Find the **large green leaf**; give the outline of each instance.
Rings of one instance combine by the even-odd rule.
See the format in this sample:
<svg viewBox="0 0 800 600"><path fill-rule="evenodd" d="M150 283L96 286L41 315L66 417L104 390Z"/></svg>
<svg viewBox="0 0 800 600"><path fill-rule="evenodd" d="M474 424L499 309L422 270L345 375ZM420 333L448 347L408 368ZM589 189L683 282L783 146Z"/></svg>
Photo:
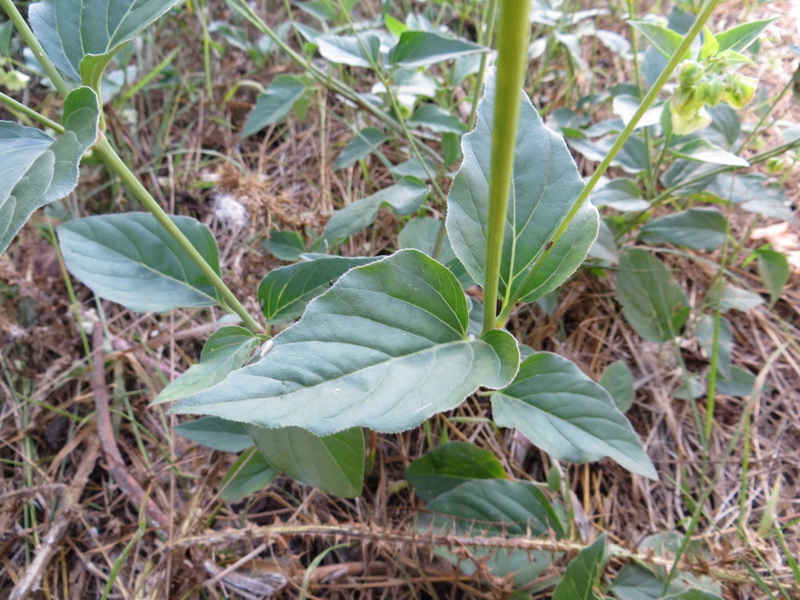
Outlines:
<svg viewBox="0 0 800 600"><path fill-rule="evenodd" d="M210 335L203 348L200 361L190 366L181 376L174 380L161 391L154 402L156 404L179 399L207 388L217 383L226 377L230 372L243 366L249 358L259 341L249 330L240 326L229 326L221 328Z"/></svg>
<svg viewBox="0 0 800 600"><path fill-rule="evenodd" d="M475 479L506 479L505 469L493 452L479 448L475 444L466 442L449 442L430 451L423 457L412 462L406 470L406 477L418 496L425 501L429 501L463 483Z"/></svg>
<svg viewBox="0 0 800 600"><path fill-rule="evenodd" d="M250 425L247 429L261 452L272 466L301 482L315 487L324 492L346 497L358 497L363 486L365 452L363 434L360 428L352 428L324 437L319 437L303 429L296 427L277 429L268 429Z"/></svg>
<svg viewBox="0 0 800 600"><path fill-rule="evenodd" d="M312 260L300 262L273 270L261 280L258 290L258 299L268 324L282 323L300 316L310 300L324 292L341 276L352 268L374 262L378 258L368 257L356 257L324 256Z"/></svg>
<svg viewBox="0 0 800 600"><path fill-rule="evenodd" d="M334 213L326 226L324 235L327 240L337 240L344 239L360 231L370 225L375 219L380 208L385 207L389 208L399 215L405 215L416 211L421 205L427 195L429 188L416 178L406 177L396 184L390 186L370 196L351 203Z"/></svg>
<svg viewBox="0 0 800 600"><path fill-rule="evenodd" d="M66 131L60 138L55 140L39 130L0 120L0 252L5 251L11 241L36 209L66 196L77 186L80 159L96 140L100 111L97 96L90 88L82 87L71 92L64 101L63 124Z"/></svg>
<svg viewBox="0 0 800 600"><path fill-rule="evenodd" d="M402 33L398 42L389 53L389 60L393 66L418 67L431 65L445 60L476 53L488 52L488 48L470 42L443 36L437 33L421 31L407 31Z"/></svg>
<svg viewBox="0 0 800 600"><path fill-rule="evenodd" d="M640 336L649 341L660 342L672 340L678 335L688 316L690 310L687 298L680 287L674 280L669 270L655 257L646 251L637 249L632 249L623 253L618 269L616 280L616 293L626 318Z"/></svg>
<svg viewBox="0 0 800 600"><path fill-rule="evenodd" d="M207 277L175 240L157 221L152 215L145 213L125 213L113 215L101 215L70 221L58 227L59 241L68 270L101 297L118 303L135 312L164 311L181 307L199 307L217 304L216 292ZM205 225L192 218L173 216L172 220L215 271L219 273L217 244L211 233Z"/></svg>
<svg viewBox="0 0 800 600"><path fill-rule="evenodd" d="M562 579L556 587L553 593L552 600L599 600L598 596L593 591L606 560L606 534L602 534L594 543L582 550L574 560L567 566Z"/></svg>
<svg viewBox="0 0 800 600"><path fill-rule="evenodd" d="M584 203L562 237L550 249L547 244L558 229L584 185L573 160L562 138L544 125L528 98L522 93L510 203L504 240L500 280L500 295L511 300L531 301L552 291L564 282L582 263L598 232L598 211L588 200ZM491 145L491 124L494 112L495 88L493 79L487 86L485 94L479 106L476 129L463 137L464 162L453 181L448 200L447 228L454 251L474 280L482 285L484 280L485 256L485 235L488 225L488 204Z"/></svg>
<svg viewBox="0 0 800 600"><path fill-rule="evenodd" d="M272 428L298 426L323 436L359 425L385 432L398 432L414 427L435 413L455 407L480 386L498 388L510 382L518 367L518 352L515 340L505 331L495 330L478 339L467 338L468 312L467 299L452 273L422 252L408 249L377 262L350 270L329 290L309 303L300 321L274 338L274 347L260 361L235 372L218 385L178 402L171 410L176 413L209 414Z"/></svg>
<svg viewBox="0 0 800 600"><path fill-rule="evenodd" d="M517 428L536 445L558 459L579 462L593 461L609 456L626 469L653 479L657 479L656 471L643 449L630 423L617 408L607 391L584 374L570 361L555 354L540 352L529 357L521 364L519 372L512 384L492 395L493 420L500 426Z"/></svg>
<svg viewBox="0 0 800 600"><path fill-rule="evenodd" d="M30 4L29 17L36 36L43 46L48 56L63 73L75 81L80 81L98 90L103 71L120 46L136 37L143 30L181 0L44 0Z"/></svg>

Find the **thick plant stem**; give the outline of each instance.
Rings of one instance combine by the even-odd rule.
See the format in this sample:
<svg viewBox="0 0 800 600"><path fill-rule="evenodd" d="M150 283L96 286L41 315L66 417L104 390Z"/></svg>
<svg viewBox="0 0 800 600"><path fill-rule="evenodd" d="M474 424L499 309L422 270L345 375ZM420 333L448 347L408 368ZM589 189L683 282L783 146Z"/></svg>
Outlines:
<svg viewBox="0 0 800 600"><path fill-rule="evenodd" d="M167 231L198 266L209 279L221 298L233 312L241 318L245 327L254 333L262 333L263 329L259 324L248 312L220 277L173 222L166 213L121 159L105 137L101 134L100 138L93 148L96 154L101 157L106 164L129 188L135 196Z"/></svg>
<svg viewBox="0 0 800 600"><path fill-rule="evenodd" d="M70 87L63 78L55 66L46 54L44 50L25 20L17 9L12 0L0 0L0 5L15 27L20 34L26 44L32 51L40 64L60 94L65 97L70 92Z"/></svg>
<svg viewBox="0 0 800 600"><path fill-rule="evenodd" d="M519 96L524 80L524 70L527 63L527 48L530 31L530 0L503 0L500 7L500 19L497 39L498 53L496 104L493 118L488 217L488 229L486 233L486 260L484 290L484 309L483 332L496 328L497 301L502 253L515 151L520 105Z"/></svg>
<svg viewBox="0 0 800 600"><path fill-rule="evenodd" d="M640 120L645 113L656 101L664 85L668 82L676 68L689 50L692 43L702 30L718 4L720 0L709 0L669 61L644 98L631 119L620 134L607 154L595 171L546 245L546 249L541 253L519 288L523 291L535 275L550 253L553 247L561 238L589 196L616 156L631 136ZM514 298L504 306L499 319L502 322L506 320L518 299Z"/></svg>

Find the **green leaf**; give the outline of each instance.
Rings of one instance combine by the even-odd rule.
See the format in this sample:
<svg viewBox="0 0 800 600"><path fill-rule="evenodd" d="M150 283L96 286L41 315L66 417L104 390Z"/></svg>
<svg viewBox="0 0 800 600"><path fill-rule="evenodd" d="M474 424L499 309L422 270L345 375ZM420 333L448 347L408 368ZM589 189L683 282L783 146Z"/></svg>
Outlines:
<svg viewBox="0 0 800 600"><path fill-rule="evenodd" d="M382 144L387 140L386 136L380 131L374 128L365 128L358 132L343 150L334 163L334 168L336 170L349 167L373 153Z"/></svg>
<svg viewBox="0 0 800 600"><path fill-rule="evenodd" d="M204 417L196 420L178 424L174 428L176 432L202 445L219 451L237 453L253 446L253 441L243 424L225 420L215 417Z"/></svg>
<svg viewBox="0 0 800 600"><path fill-rule="evenodd" d="M742 167L746 167L751 166L749 162L743 158L733 153L714 145L706 140L700 139L688 143L676 150L672 150L673 154L680 157L695 161L727 166Z"/></svg>
<svg viewBox="0 0 800 600"><path fill-rule="evenodd" d="M325 239L332 241L345 239L367 227L373 223L380 208L385 207L392 209L397 215L405 215L415 212L422 204L429 191L428 186L414 178L407 177L402 179L396 184L390 186L370 196L351 203L340 210L336 210L326 226L324 234Z"/></svg>
<svg viewBox="0 0 800 600"><path fill-rule="evenodd" d="M394 35L398 37L404 32L409 30L407 25L394 17L387 13L384 16L384 22L388 31Z"/></svg>
<svg viewBox="0 0 800 600"><path fill-rule="evenodd" d="M619 410L624 413L630 408L634 400L634 385L633 376L627 365L622 361L616 361L607 366L598 383L607 390Z"/></svg>
<svg viewBox="0 0 800 600"><path fill-rule="evenodd" d="M611 163L612 166L616 166L631 174L638 174L649 169L647 145L640 136L632 136L625 143L617 155ZM572 148L580 153L590 161L601 162L612 148L614 141L613 135L592 141L576 138L570 138L569 143Z"/></svg>
<svg viewBox="0 0 800 600"><path fill-rule="evenodd" d="M560 286L582 263L598 232L598 211L589 201L585 202L561 238L545 253L547 244L558 229L584 185L576 166L562 138L544 125L526 95L522 94L509 211L504 239L499 290L500 296L511 301L531 301L543 296ZM488 228L488 204L491 145L491 123L494 110L495 87L493 79L487 85L484 97L479 105L476 129L462 138L464 160L452 184L448 199L447 228L454 251L474 280L483 286L485 261L485 233Z"/></svg>
<svg viewBox="0 0 800 600"><path fill-rule="evenodd" d="M560 509L553 505L542 491L529 482L498 479L482 479L464 483L441 495L428 504L426 514L421 515L418 526L423 533L434 530L449 534L453 533L475 537L492 535L497 536L528 537L554 533L559 539L565 532ZM436 553L456 565L468 576L473 576L478 569L476 562L495 575L512 576L516 586L524 586L535 580L542 571L553 563L559 557L534 550L473 547L468 547L470 559L441 547L437 547Z"/></svg>
<svg viewBox="0 0 800 600"><path fill-rule="evenodd" d="M279 471L268 464L262 455L256 448L244 454L232 465L221 484L222 490L221 497L225 502L234 503L241 501L245 497L266 487L279 475Z"/></svg>
<svg viewBox="0 0 800 600"><path fill-rule="evenodd" d="M719 52L727 50L733 50L739 52L744 50L754 42L758 37L775 19L765 19L739 25L716 35L716 39L719 44Z"/></svg>
<svg viewBox="0 0 800 600"><path fill-rule="evenodd" d="M723 600L720 596L711 592L690 587L690 583L697 584L696 578L691 578L687 573L678 572L678 577L673 577L665 590L665 580L658 576L648 569L637 564L627 564L622 567L612 585L611 591L618 600Z"/></svg>
<svg viewBox="0 0 800 600"><path fill-rule="evenodd" d="M164 311L181 307L203 307L217 304L216 291L202 271L152 215L145 213L125 213L88 217L67 222L57 228L60 244L68 270L90 288L98 296L118 303L135 312ZM171 216L171 220L184 233L195 248L219 274L218 253L216 242L208 228L197 220L187 217Z"/></svg>
<svg viewBox="0 0 800 600"><path fill-rule="evenodd" d="M614 233L608 225L605 219L600 219L598 235L590 249L587 258L592 258L597 259L606 265L615 265L619 262L618 249L614 237Z"/></svg>
<svg viewBox="0 0 800 600"><path fill-rule="evenodd" d="M412 462L406 470L406 478L420 498L427 502L465 482L476 479L506 479L506 474L503 466L492 452L479 448L475 444L464 442L449 442L430 451L423 457Z"/></svg>
<svg viewBox="0 0 800 600"><path fill-rule="evenodd" d="M688 317L690 309L687 299L681 288L674 280L669 270L656 258L644 250L632 249L622 253L616 279L616 293L625 317L641 337L649 341L658 342L670 341L677 336Z"/></svg>
<svg viewBox="0 0 800 600"><path fill-rule="evenodd" d="M258 290L258 299L267 322L271 324L282 323L300 316L310 300L324 292L333 285L334 281L352 268L374 262L378 258L370 257L362 257L354 258L334 256L324 256L313 260L300 262L272 270L260 282Z"/></svg>
<svg viewBox="0 0 800 600"><path fill-rule="evenodd" d="M623 566L612 585L611 591L618 600L661 600L664 589L664 581L644 567L637 564L628 564ZM684 590L684 586L680 582L673 580L668 587L666 591L668 595L678 593Z"/></svg>
<svg viewBox="0 0 800 600"><path fill-rule="evenodd" d="M145 28L159 18L180 0L43 0L30 4L29 17L33 30L49 57L61 72L73 80L82 82L98 91L103 72L108 63L123 44L133 39Z"/></svg>
<svg viewBox="0 0 800 600"><path fill-rule="evenodd" d="M656 471L643 449L636 434L627 419L616 407L607 391L584 374L569 360L551 353L539 352L523 361L515 380L506 388L492 394L492 407L494 422L500 426L517 428L534 444L560 460L579 462L595 461L605 457L611 458L630 471L657 480Z"/></svg>
<svg viewBox="0 0 800 600"><path fill-rule="evenodd" d="M710 289L708 295L708 301L713 308L719 300L721 312L726 312L733 309L743 312L750 310L764 303L764 299L758 294L754 292L728 284L725 284L722 289L722 295L718 300L719 292L719 287L717 286Z"/></svg>
<svg viewBox="0 0 800 600"><path fill-rule="evenodd" d="M380 44L379 37L372 35L361 35L360 39L354 36L319 36L313 42L318 46L319 52L324 58L333 63L357 67L371 67L370 59L377 62L379 54Z"/></svg>
<svg viewBox="0 0 800 600"><path fill-rule="evenodd" d="M766 249L757 249L758 259L758 271L763 284L770 291L770 305L774 305L780 297L783 289L787 282L790 274L790 270L787 257L782 253L777 251Z"/></svg>
<svg viewBox="0 0 800 600"><path fill-rule="evenodd" d="M595 206L608 206L621 212L638 212L649 209L650 205L649 202L643 198L642 193L639 187L633 180L625 178L617 178L609 182L601 188L594 191L591 195L591 200Z"/></svg>
<svg viewBox="0 0 800 600"><path fill-rule="evenodd" d="M675 53L683 41L683 36L672 30L652 22L648 21L638 21L632 20L628 22L641 33L661 54L667 58L671 58ZM686 59L690 58L690 53L688 49L683 58Z"/></svg>
<svg viewBox="0 0 800 600"><path fill-rule="evenodd" d="M306 244L302 235L295 231L272 231L268 239L263 242L264 248L278 259L286 261L295 261L300 259L302 254L307 252Z"/></svg>
<svg viewBox="0 0 800 600"><path fill-rule="evenodd" d="M726 379L732 377L732 358L731 360L733 339L732 330L729 321L724 318L720 318L720 328L718 340L718 357L717 368L719 373ZM714 329L714 315L702 315L698 318L696 333L697 341L710 360L713 351Z"/></svg>
<svg viewBox="0 0 800 600"><path fill-rule="evenodd" d="M4 252L12 240L36 209L67 196L77 185L80 161L83 155L96 141L100 111L97 97L91 89L84 87L72 91L65 100L62 121L66 132L57 140L36 129L0 120L0 253Z"/></svg>
<svg viewBox="0 0 800 600"><path fill-rule="evenodd" d="M389 61L393 66L416 67L427 66L458 57L471 54L486 52L489 50L481 45L461 40L443 36L437 33L422 31L406 31L401 34L398 43L389 51Z"/></svg>
<svg viewBox="0 0 800 600"><path fill-rule="evenodd" d="M606 562L606 534L604 533L593 543L581 551L573 561L567 566L562 579L556 587L552 596L552 600L601 600L594 592L594 588Z"/></svg>
<svg viewBox="0 0 800 600"><path fill-rule="evenodd" d="M336 6L327 0L319 0L315 1L298 2L297 7L312 16L322 21L332 20L336 17L338 10Z"/></svg>
<svg viewBox="0 0 800 600"><path fill-rule="evenodd" d="M202 351L200 362L191 366L179 377L166 386L158 395L153 404L158 404L179 399L203 390L223 380L230 372L243 366L260 342L248 329L238 326L228 326L221 328L210 335Z"/></svg>
<svg viewBox="0 0 800 600"><path fill-rule="evenodd" d="M689 209L689 210L661 217L650 222L641 228L640 238L650 244L669 243L694 249L710 251L719 248L724 242L727 229L727 220L721 213L713 209Z"/></svg>
<svg viewBox="0 0 800 600"><path fill-rule="evenodd" d="M424 158L422 162L415 158L390 167L390 172L396 177L400 178L405 177L414 177L423 181L430 181L429 173L436 175L436 167L432 160Z"/></svg>
<svg viewBox="0 0 800 600"><path fill-rule="evenodd" d="M466 127L459 119L440 107L432 104L421 104L414 112L411 117L407 122L408 125L414 127L425 127L437 133L445 133L449 132L459 135L465 131Z"/></svg>
<svg viewBox="0 0 800 600"><path fill-rule="evenodd" d="M538 536L554 531L559 537L565 534L562 519L546 495L537 486L525 481L512 481L504 479L480 479L464 483L438 496L427 505L426 514L422 516L421 524L440 528L455 527L456 531L470 531L484 535L499 534L510 536Z"/></svg>
<svg viewBox="0 0 800 600"><path fill-rule="evenodd" d="M715 55L719 50L719 43L714 35L708 27L704 25L703 29L702 40L703 38L702 46L698 56L699 61L705 61Z"/></svg>
<svg viewBox="0 0 800 600"><path fill-rule="evenodd" d="M733 147L736 143L741 131L741 123L736 111L726 104L722 103L715 106L706 108L712 118L711 126L702 133L712 141L724 146Z"/></svg>
<svg viewBox="0 0 800 600"><path fill-rule="evenodd" d="M223 418L270 427L299 426L322 436L359 425L383 432L403 431L420 424L433 414L455 407L480 386L495 388L507 385L516 373L519 356L515 339L505 331L495 330L474 341L467 337L468 309L466 298L456 278L444 267L421 252L408 249L374 263L350 270L329 290L309 303L301 320L274 338L274 347L260 361L235 372L215 387L178 402L171 410L176 413L217 415Z"/></svg>
<svg viewBox="0 0 800 600"><path fill-rule="evenodd" d="M749 371L737 366L732 366L730 378L722 378L717 380L717 392L736 397L747 397L752 393L756 385L757 377ZM758 389L758 394L762 391Z"/></svg>
<svg viewBox="0 0 800 600"><path fill-rule="evenodd" d="M301 78L289 75L278 75L264 92L258 96L255 108L248 117L242 131L243 139L260 131L269 125L277 122L287 115L294 105L303 95L306 89L305 84Z"/></svg>
<svg viewBox="0 0 800 600"><path fill-rule="evenodd" d="M248 425L247 429L261 452L272 466L301 482L315 487L324 492L344 497L356 497L360 495L363 486L365 453L363 435L360 428L352 428L324 437L318 437L303 429L296 427L269 429Z"/></svg>

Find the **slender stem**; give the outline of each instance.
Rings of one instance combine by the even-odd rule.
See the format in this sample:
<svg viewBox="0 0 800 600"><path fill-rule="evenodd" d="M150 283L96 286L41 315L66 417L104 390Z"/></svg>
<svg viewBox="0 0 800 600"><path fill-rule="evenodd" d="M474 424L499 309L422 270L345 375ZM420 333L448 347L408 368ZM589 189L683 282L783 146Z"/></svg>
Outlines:
<svg viewBox="0 0 800 600"><path fill-rule="evenodd" d="M245 326L254 333L260 333L264 330L248 312L220 277L174 223L122 160L102 133L100 138L93 147L95 152L103 159L106 164L130 189L135 196L167 231L198 266L217 291L222 299L232 311L241 317Z"/></svg>
<svg viewBox="0 0 800 600"><path fill-rule="evenodd" d="M523 84L525 67L527 63L527 49L530 30L530 0L503 0L500 9L499 33L497 38L498 62L492 142L491 159L484 290L484 309L483 332L496 328L497 301L500 271L513 167L520 107L520 90Z"/></svg>
<svg viewBox="0 0 800 600"><path fill-rule="evenodd" d="M48 56L23 17L14 4L12 0L0 0L0 5L24 40L26 44L33 52L38 61L60 94L65 97L70 92L70 87L65 81L53 63Z"/></svg>
<svg viewBox="0 0 800 600"><path fill-rule="evenodd" d="M18 112L61 134L63 134L65 130L60 124L53 121L36 111L5 94L0 91L0 103L5 104L10 110Z"/></svg>
<svg viewBox="0 0 800 600"><path fill-rule="evenodd" d="M763 113L756 125L745 138L738 147L735 152L737 154L743 150L756 134L769 116L788 91L795 85L795 78L800 70L800 66L795 72L795 77L791 78L769 106L768 110Z"/></svg>
<svg viewBox="0 0 800 600"><path fill-rule="evenodd" d="M564 234L600 179L604 174L616 156L631 136L641 118L657 99L663 87L669 80L673 72L690 48L693 41L699 34L710 17L720 0L709 0L690 29L684 37L682 42L648 92L631 119L620 134L583 189L572 205L559 226L550 238L521 285L519 289L524 291L554 247ZM501 323L507 319L514 307L516 298L504 306L500 318Z"/></svg>
<svg viewBox="0 0 800 600"><path fill-rule="evenodd" d="M468 124L468 130L474 129L477 116L477 110L481 95L486 67L488 62L490 52L484 52L481 56L480 64L475 83L475 89ZM497 0L490 0L488 11L488 21L485 38L481 35L480 42L484 45L491 46L492 42L494 26L496 20L497 4Z"/></svg>

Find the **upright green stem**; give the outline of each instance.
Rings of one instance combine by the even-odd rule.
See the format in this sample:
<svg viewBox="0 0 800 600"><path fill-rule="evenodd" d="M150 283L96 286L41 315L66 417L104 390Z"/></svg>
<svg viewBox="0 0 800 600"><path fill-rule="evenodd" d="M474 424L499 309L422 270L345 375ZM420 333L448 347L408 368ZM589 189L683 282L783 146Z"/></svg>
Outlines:
<svg viewBox="0 0 800 600"><path fill-rule="evenodd" d="M260 333L264 330L259 324L248 312L219 276L174 223L122 160L105 137L102 135L93 147L95 153L100 156L109 168L121 178L135 196L167 231L190 257L208 278L223 300L233 312L240 316L245 326L254 333Z"/></svg>
<svg viewBox="0 0 800 600"><path fill-rule="evenodd" d="M24 40L26 44L33 52L38 61L60 94L65 97L70 92L70 87L65 81L55 66L46 54L44 50L25 20L14 4L12 0L0 0L0 5Z"/></svg>
<svg viewBox="0 0 800 600"><path fill-rule="evenodd" d="M488 331L496 327L498 289L503 246L503 237L505 230L520 108L519 96L524 80L524 72L527 61L527 49L530 30L530 0L502 0L497 40L498 56L496 102L493 124L489 196L488 221L484 291L484 308L483 331Z"/></svg>
<svg viewBox="0 0 800 600"><path fill-rule="evenodd" d="M524 290L535 275L552 250L553 246L560 240L600 179L604 174L616 156L631 136L641 118L657 99L663 87L671 77L673 72L690 48L693 41L697 37L717 6L720 0L709 0L684 38L682 42L648 92L631 119L620 134L605 157L601 162L550 239L518 289ZM504 306L500 316L500 322L505 321L513 310L516 298Z"/></svg>

